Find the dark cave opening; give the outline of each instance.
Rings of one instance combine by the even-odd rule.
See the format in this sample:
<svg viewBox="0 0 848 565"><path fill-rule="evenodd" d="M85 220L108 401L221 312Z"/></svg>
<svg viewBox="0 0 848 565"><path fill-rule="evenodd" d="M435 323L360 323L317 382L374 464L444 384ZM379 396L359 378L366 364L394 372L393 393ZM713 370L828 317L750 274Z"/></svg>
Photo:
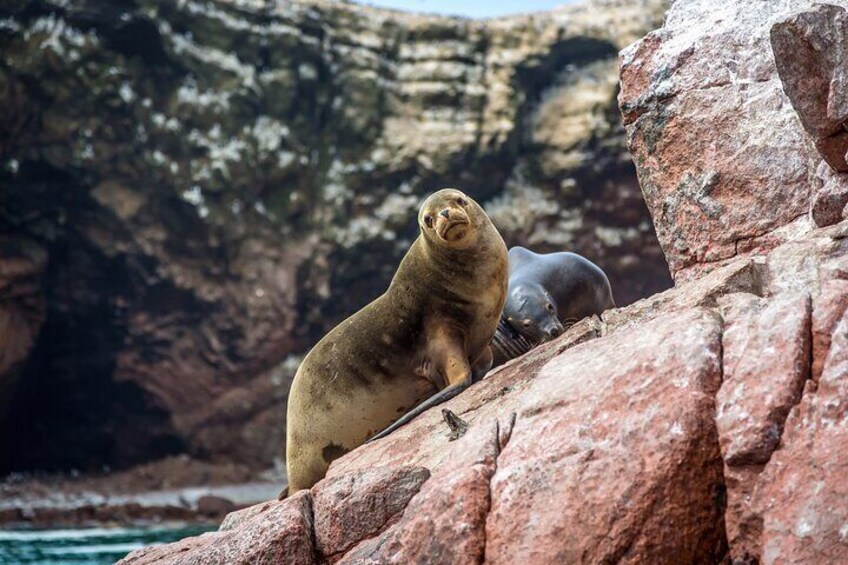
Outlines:
<svg viewBox="0 0 848 565"><path fill-rule="evenodd" d="M172 429L167 412L155 406L147 394L135 384L116 382L113 378L116 356L125 339L127 308L135 288L121 256L108 257L77 231L88 222L98 222L86 193L69 174L42 163L23 163L17 181L6 195L0 231L26 234L48 249L49 259L42 286L48 306L47 317L17 385L8 415L0 425L0 473L32 471L100 471L106 467L121 468L185 450L185 446Z"/></svg>

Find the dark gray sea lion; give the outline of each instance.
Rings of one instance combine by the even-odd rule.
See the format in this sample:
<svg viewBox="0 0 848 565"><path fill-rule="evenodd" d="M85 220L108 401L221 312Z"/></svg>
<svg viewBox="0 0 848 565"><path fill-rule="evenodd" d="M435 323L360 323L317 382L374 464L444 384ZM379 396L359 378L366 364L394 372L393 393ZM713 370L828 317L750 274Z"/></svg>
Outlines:
<svg viewBox="0 0 848 565"><path fill-rule="evenodd" d="M502 317L500 321L490 345L493 353L493 368L501 365L528 352L535 346L521 335Z"/></svg>
<svg viewBox="0 0 848 565"><path fill-rule="evenodd" d="M288 494L309 488L324 476L332 460L355 448L427 398L424 409L458 393L491 367L492 355L489 344L499 321L507 290L507 251L503 240L480 205L456 189L443 189L430 196L421 206L418 218L420 234L404 257L387 291L327 334L305 357L294 378L288 401L287 446Z"/></svg>
<svg viewBox="0 0 848 565"><path fill-rule="evenodd" d="M506 321L521 337L534 346L557 337L567 327L588 316L598 315L615 305L609 281L604 272L596 265L578 254L567 252L538 254L517 245L509 250L509 285L503 316Z"/></svg>

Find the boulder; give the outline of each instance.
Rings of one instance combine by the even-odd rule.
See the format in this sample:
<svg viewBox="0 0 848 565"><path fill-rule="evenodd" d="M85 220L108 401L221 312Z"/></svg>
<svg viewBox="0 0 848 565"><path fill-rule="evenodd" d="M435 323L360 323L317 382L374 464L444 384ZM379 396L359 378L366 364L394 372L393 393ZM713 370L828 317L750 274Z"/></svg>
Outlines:
<svg viewBox="0 0 848 565"><path fill-rule="evenodd" d="M807 225L793 225L808 212L812 193L809 180L819 161L795 110L784 92L771 47L770 34L773 24L817 4L812 0L792 2L722 2L720 7L708 0L683 0L672 3L663 26L621 52L621 90L619 101L642 189L662 246L676 281L687 279L687 270L699 273L752 248L765 252L811 228Z"/></svg>
<svg viewBox="0 0 848 565"><path fill-rule="evenodd" d="M763 519L753 507L752 500L760 473L779 444L789 411L799 402L805 384L810 377L811 333L811 306L808 294L785 293L768 300L749 294L733 294L723 297L720 302L725 323L722 341L723 382L716 396L716 423L723 460L727 494L726 526L731 557L742 562L759 554Z"/></svg>
<svg viewBox="0 0 848 565"><path fill-rule="evenodd" d="M831 347L832 338L836 325L841 319L848 308L848 280L835 279L826 281L822 286L821 293L816 297L812 314L812 358L811 377L814 382L819 383L826 359Z"/></svg>
<svg viewBox="0 0 848 565"><path fill-rule="evenodd" d="M327 559L331 560L338 555L342 555L360 541L380 532L390 524L398 520L410 501L421 489L430 476L428 469L421 467L405 467L395 468L377 467L360 472L356 472L324 481L313 489L312 494L315 529L316 550Z"/></svg>
<svg viewBox="0 0 848 565"><path fill-rule="evenodd" d="M811 217L817 226L824 227L835 224L842 221L848 201L848 174L834 173L824 160L822 161L816 171L816 177L820 182L814 193L811 205Z"/></svg>
<svg viewBox="0 0 848 565"><path fill-rule="evenodd" d="M479 463L444 473L436 480L429 480L410 502L399 521L379 535L362 541L337 562L342 564L383 563L403 564L424 561L436 563L454 563L458 565L472 565L483 561L487 541L485 529L487 516L491 502L489 486L493 470L491 462Z"/></svg>
<svg viewBox="0 0 848 565"><path fill-rule="evenodd" d="M724 370L722 385L716 396L716 420L724 462L732 466L766 463L779 443L784 423L791 408L799 402L805 383L810 377L811 339L811 304L808 294L786 294L767 300L748 294L732 294L722 300L725 327L722 340Z"/></svg>
<svg viewBox="0 0 848 565"><path fill-rule="evenodd" d="M805 129L813 139L818 150L833 171L848 172L848 163L845 158L848 147L848 132L845 127L848 122L848 14L843 3L836 2L828 4L822 4L776 23L770 33L775 62L785 90Z"/></svg>
<svg viewBox="0 0 848 565"><path fill-rule="evenodd" d="M224 531L207 533L200 536L187 538L171 544L148 547L134 552L117 563L124 565L140 565L150 563L168 563L176 565L193 565L216 564L251 565L255 564L270 565L280 563L296 565L312 565L316 563L313 539L313 521L309 493L304 491L284 501L266 504L238 524L231 523L230 527Z"/></svg>
<svg viewBox="0 0 848 565"><path fill-rule="evenodd" d="M529 389L522 391L522 405L509 441L500 454L491 487L492 505L486 525L486 561L493 563L589 563L627 561L709 563L723 553L724 527L718 496L722 489L721 462L712 415L714 408L713 397L720 381L720 326L716 318L698 309L682 312L575 347L544 366Z"/></svg>

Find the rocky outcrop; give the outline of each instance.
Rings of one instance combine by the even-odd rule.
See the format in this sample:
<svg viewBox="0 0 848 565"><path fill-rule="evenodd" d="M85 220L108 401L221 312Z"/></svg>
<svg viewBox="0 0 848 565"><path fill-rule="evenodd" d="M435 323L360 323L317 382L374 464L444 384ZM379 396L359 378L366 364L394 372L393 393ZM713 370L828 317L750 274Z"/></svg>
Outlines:
<svg viewBox="0 0 848 565"><path fill-rule="evenodd" d="M775 248L771 255L740 258L700 279L595 319L584 320L558 338L501 367L444 406L469 424L466 432L453 441L438 409L431 410L383 440L363 446L333 463L326 479L289 500L266 503L232 516L221 532L131 554L125 563L146 563L189 555L194 563L212 562L217 551L252 539L272 556L284 544L291 544L284 561L308 563L413 562L420 558L449 563L600 562L716 563L727 557L735 562L843 562L848 556L840 539L845 518L838 509L848 507L844 486L846 438L842 431L844 390L848 292L848 221ZM803 288L786 289L783 279L804 280ZM790 255L815 258L803 265L785 260ZM292 523L308 525L309 533L291 533ZM811 375L813 366L823 366L817 386ZM293 511L297 518L270 519ZM797 269L812 269L812 278Z"/></svg>
<svg viewBox="0 0 848 565"><path fill-rule="evenodd" d="M848 172L846 157L848 150L848 57L848 15L844 6L838 6L834 4L821 4L814 9L797 14L774 25L771 30L771 40L775 62L785 90L805 129L815 141L816 148L832 169L841 172Z"/></svg>
<svg viewBox="0 0 848 565"><path fill-rule="evenodd" d="M778 70L785 90L803 125L823 159L816 172L819 187L815 187L811 208L811 217L817 226L827 226L838 222L845 216L848 192L848 125L848 55L848 11L843 7L824 3L811 10L797 14L774 25L771 32L771 41Z"/></svg>
<svg viewBox="0 0 848 565"><path fill-rule="evenodd" d="M299 356L326 331L382 291L415 233L414 212L422 196L443 185L457 184L483 203L508 242L546 251L570 249L592 258L610 274L620 304L648 295L671 284L637 185L616 109L617 51L659 23L665 1L600 0L550 13L481 22L407 14L324 0L281 2L135 0L131 2L17 0L0 7L0 168L4 197L0 231L30 237L49 253L43 281L47 318L0 436L3 469L119 466L185 451L203 459L229 458L263 469L284 453L284 402Z"/></svg>
<svg viewBox="0 0 848 565"><path fill-rule="evenodd" d="M121 561L125 563L157 562L186 565L203 562L244 564L253 563L268 565L279 563L288 563L295 565L314 563L313 518L309 497L304 494L291 497L285 505L266 503L261 508L251 511L253 515L237 528L185 539L175 544L164 546L153 546L133 553Z"/></svg>
<svg viewBox="0 0 848 565"><path fill-rule="evenodd" d="M844 218L848 218L848 210L846 206L848 202L848 174L835 173L826 161L822 161L816 171L816 185L811 207L811 217L816 226L825 227L837 223Z"/></svg>
<svg viewBox="0 0 848 565"><path fill-rule="evenodd" d="M816 392L807 394L786 424L784 448L775 453L758 484L757 509L762 514L762 559L764 563L786 562L809 563L843 562L848 558L848 550L845 546L848 491L844 485L848 465L848 435L845 430L848 371L846 356L848 349L848 317L843 316L832 335L832 342Z"/></svg>
<svg viewBox="0 0 848 565"><path fill-rule="evenodd" d="M623 53L623 100L645 193L680 283L675 288L575 325L559 337L500 367L442 407L468 424L461 434L448 429L438 409L429 411L389 436L336 459L324 480L290 500L267 503L233 516L225 531L128 556L127 563L146 563L190 552L195 563L214 562L214 547L229 546L233 537L250 538L272 513L295 512L313 535L288 534L290 519L266 530L258 540L269 548L303 539L285 558L304 563L405 563L422 559L455 563L840 563L848 561L845 524L848 517L846 406L848 367L848 221L816 229L808 219L818 157L781 89L770 58L769 27L786 16L787 3L726 2L712 14L702 0L677 0L662 28ZM754 238L725 257L720 232L711 220ZM311 540L341 539L334 518L343 516L353 533L342 542L309 545ZM775 146L760 134L758 119L788 127L775 133ZM693 172L710 163L716 167L710 186L698 184ZM729 150L749 151L751 160L731 156ZM788 217L780 206L798 206ZM797 195L781 184L793 180ZM775 229L756 235L765 224ZM681 175L691 180L672 185Z"/></svg>
<svg viewBox="0 0 848 565"><path fill-rule="evenodd" d="M641 185L662 246L676 280L687 280L736 256L769 249L810 229L809 212L816 185L811 182L821 158L810 142L799 117L785 92L772 49L772 27L823 2L808 0L796 2L726 2L718 9L712 1L677 1L668 12L665 25L622 52L622 91L619 99ZM804 73L802 66L795 66L795 85L810 84L823 78L819 66ZM842 0L830 2L845 7ZM807 91L819 93L812 85Z"/></svg>

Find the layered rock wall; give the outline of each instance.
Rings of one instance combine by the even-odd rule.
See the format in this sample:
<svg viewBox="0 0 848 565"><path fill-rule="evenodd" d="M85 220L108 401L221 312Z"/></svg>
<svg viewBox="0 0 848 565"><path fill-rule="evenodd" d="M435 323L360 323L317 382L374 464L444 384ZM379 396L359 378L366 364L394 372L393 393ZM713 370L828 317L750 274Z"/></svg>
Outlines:
<svg viewBox="0 0 848 565"><path fill-rule="evenodd" d="M383 291L415 233L415 210L422 196L443 185L459 185L483 203L508 242L546 251L568 249L585 254L609 271L620 304L668 286L667 270L639 192L616 109L616 52L659 23L664 1L600 0L550 13L480 22L379 10L341 2L157 1L139 0L123 2L14 0L0 8L0 179L3 195L0 231L30 237L47 252L43 281L47 317L0 435L0 451L16 455L1 468L100 468L185 451L204 458L224 457L264 468L283 453L285 395L300 355L329 328Z"/></svg>

